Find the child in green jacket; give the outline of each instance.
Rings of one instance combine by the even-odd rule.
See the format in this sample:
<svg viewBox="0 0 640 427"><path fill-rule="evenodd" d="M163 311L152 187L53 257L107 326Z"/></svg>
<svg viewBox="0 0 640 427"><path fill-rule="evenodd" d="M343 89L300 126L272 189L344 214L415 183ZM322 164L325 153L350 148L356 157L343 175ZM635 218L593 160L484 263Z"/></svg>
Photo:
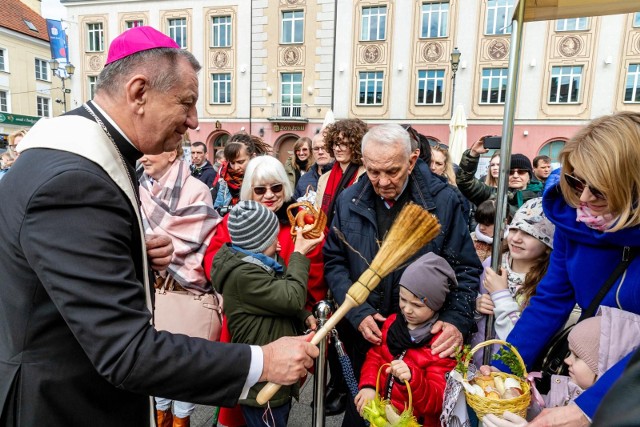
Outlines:
<svg viewBox="0 0 640 427"><path fill-rule="evenodd" d="M233 342L255 345L264 345L284 336L292 336L301 334L312 313L304 310L310 261L306 256L325 236L312 240L304 239L299 232L286 271L283 262L277 255L277 238L280 227L276 215L261 204L254 201L240 201L229 213L228 228L232 243L221 247L213 261L211 279L217 291L223 295L224 308ZM256 396L266 383L255 384L246 399L239 401L247 426L286 426L291 406L291 396L298 397L299 385L282 387L269 402L270 412L256 402Z"/></svg>

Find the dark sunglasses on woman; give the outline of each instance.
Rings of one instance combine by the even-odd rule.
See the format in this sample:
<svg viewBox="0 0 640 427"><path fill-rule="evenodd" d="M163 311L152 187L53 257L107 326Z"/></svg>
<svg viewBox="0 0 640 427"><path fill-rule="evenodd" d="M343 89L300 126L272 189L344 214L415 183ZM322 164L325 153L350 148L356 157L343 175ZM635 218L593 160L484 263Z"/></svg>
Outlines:
<svg viewBox="0 0 640 427"><path fill-rule="evenodd" d="M589 185L583 180L571 175L567 173L563 173L565 180L570 187L572 189L578 194L582 194L585 188L588 187L591 193L595 197L602 200L606 200L606 196L602 192L595 188Z"/></svg>
<svg viewBox="0 0 640 427"><path fill-rule="evenodd" d="M267 190L270 189L272 193L276 194L277 193L281 192L283 189L283 184L273 184L275 185L267 186L257 186L253 187L253 190L256 195L262 195L266 194Z"/></svg>

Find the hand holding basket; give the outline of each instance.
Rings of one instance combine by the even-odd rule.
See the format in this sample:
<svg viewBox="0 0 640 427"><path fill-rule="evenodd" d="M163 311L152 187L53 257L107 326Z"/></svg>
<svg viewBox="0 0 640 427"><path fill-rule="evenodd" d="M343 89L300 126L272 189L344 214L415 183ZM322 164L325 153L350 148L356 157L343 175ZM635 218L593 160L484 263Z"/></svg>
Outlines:
<svg viewBox="0 0 640 427"><path fill-rule="evenodd" d="M298 227L302 228L302 234L305 239L317 239L324 231L327 221L327 217L325 213L317 208L309 202L304 201L302 202L294 203L288 206L287 213L291 226L291 232L292 238L295 242ZM294 209L302 207L298 212L294 215Z"/></svg>
<svg viewBox="0 0 640 427"><path fill-rule="evenodd" d="M531 399L531 387L526 380L527 376L525 363L516 348L505 341L494 339L480 343L473 348L465 361L465 370L467 369L473 354L482 348L494 344L500 344L509 348L517 358L523 368L524 378L502 372L491 372L490 376L478 376L469 383L467 378L463 379L470 387L465 386L465 396L468 404L476 413L480 421L486 414L494 414L500 416L507 410L525 418ZM506 398L502 398L507 390L500 390L501 384L504 389L510 389L509 384L516 384L520 387L514 387L513 393L506 394ZM470 389L478 390L478 386L482 392L478 391L475 395L468 390Z"/></svg>

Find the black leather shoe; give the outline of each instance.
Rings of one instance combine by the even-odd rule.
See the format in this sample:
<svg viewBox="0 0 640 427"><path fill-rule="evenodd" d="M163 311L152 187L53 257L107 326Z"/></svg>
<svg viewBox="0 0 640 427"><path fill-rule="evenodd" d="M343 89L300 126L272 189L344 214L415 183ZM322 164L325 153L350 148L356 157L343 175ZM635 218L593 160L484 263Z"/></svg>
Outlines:
<svg viewBox="0 0 640 427"><path fill-rule="evenodd" d="M333 388L328 388L325 397L325 415L330 416L337 415L342 413L346 410L347 397L347 393L342 393L337 390Z"/></svg>

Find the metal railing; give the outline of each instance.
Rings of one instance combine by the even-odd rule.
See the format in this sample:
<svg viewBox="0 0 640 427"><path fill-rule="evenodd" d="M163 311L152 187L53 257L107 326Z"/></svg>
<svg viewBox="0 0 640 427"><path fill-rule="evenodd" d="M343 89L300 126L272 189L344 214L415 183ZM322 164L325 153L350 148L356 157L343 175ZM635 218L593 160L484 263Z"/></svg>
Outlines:
<svg viewBox="0 0 640 427"><path fill-rule="evenodd" d="M271 119L278 120L286 119L288 120L303 121L307 121L307 112L308 104L280 103L272 103Z"/></svg>

